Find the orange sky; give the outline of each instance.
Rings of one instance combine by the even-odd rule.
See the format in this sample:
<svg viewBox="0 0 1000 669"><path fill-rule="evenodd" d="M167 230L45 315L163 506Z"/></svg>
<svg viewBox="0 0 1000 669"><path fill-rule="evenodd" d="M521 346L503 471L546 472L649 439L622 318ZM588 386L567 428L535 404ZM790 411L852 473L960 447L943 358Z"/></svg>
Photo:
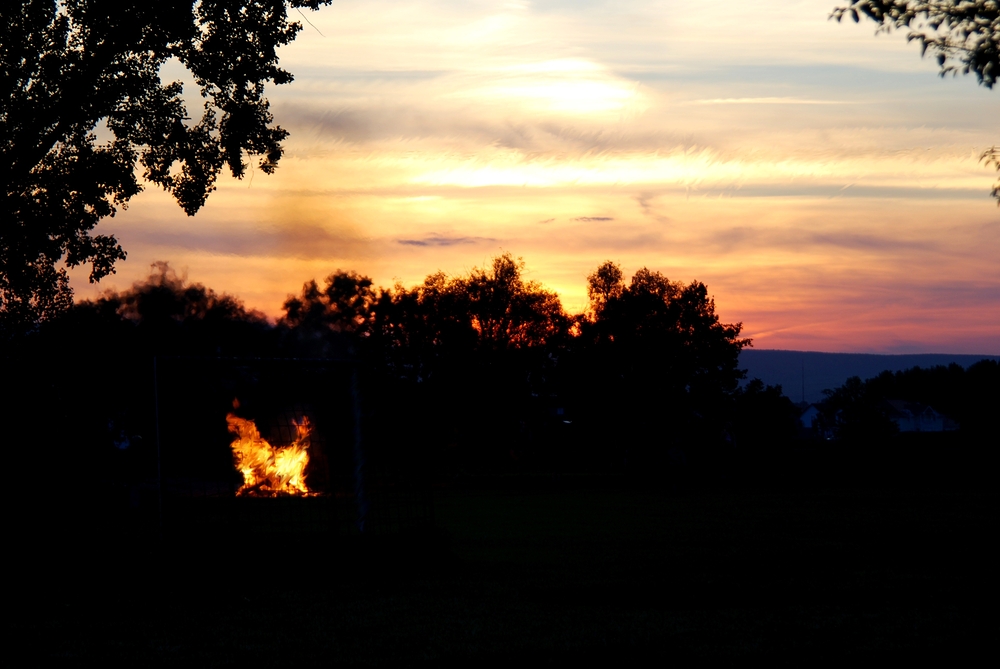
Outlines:
<svg viewBox="0 0 1000 669"><path fill-rule="evenodd" d="M1000 211L988 195L994 176L976 161L980 152L1000 139L1000 97L969 78L943 79L902 35L873 37L873 26L827 22L832 1L684 4L661 2L340 2L308 16L312 23L281 56L297 81L269 93L277 121L292 133L277 174L223 182L197 217L188 218L164 194L148 190L99 230L116 233L130 255L116 275L95 288L73 275L78 297L127 286L147 273L151 262L165 259L193 280L239 296L249 305L276 316L286 295L338 268L368 273L378 284L415 283L436 269L459 274L506 250L527 260L529 277L557 291L570 312L584 308L586 275L606 259L619 261L627 273L646 265L676 280L706 282L725 321L741 321L757 347L832 351L1000 353Z"/></svg>

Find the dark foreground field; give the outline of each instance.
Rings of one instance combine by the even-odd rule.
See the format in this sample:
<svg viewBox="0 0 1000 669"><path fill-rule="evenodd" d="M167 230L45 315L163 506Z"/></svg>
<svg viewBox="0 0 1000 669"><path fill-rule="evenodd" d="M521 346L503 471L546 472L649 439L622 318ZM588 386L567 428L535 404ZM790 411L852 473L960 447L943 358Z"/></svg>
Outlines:
<svg viewBox="0 0 1000 669"><path fill-rule="evenodd" d="M536 663L600 666L644 662L692 664L837 664L871 657L924 664L995 653L997 639L996 495L975 490L886 492L836 489L768 494L744 492L667 494L605 482L601 484L494 485L489 489L436 492L437 535L399 542L326 546L304 537L246 536L237 542L214 540L165 547L129 540L112 549L92 546L93 539L33 539L30 563L8 573L16 615L7 633L13 656L43 662L187 666L507 666Z"/></svg>

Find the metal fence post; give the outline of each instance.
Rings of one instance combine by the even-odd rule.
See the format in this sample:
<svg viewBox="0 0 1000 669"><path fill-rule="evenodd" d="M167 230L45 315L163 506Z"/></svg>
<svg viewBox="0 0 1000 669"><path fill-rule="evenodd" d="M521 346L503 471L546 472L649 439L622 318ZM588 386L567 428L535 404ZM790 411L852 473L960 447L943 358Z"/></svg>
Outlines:
<svg viewBox="0 0 1000 669"><path fill-rule="evenodd" d="M354 481L355 495L355 500L357 507L357 526L361 534L366 533L369 510L369 504L365 487L365 456L362 441L362 430L361 425L362 415L357 365L355 364L352 369L351 382L351 390L354 427L353 434Z"/></svg>
<svg viewBox="0 0 1000 669"><path fill-rule="evenodd" d="M157 484L158 506L158 530L159 538L162 539L163 531L163 494L162 461L159 413L158 390L157 357L154 354L153 363L154 403L155 429L157 460Z"/></svg>

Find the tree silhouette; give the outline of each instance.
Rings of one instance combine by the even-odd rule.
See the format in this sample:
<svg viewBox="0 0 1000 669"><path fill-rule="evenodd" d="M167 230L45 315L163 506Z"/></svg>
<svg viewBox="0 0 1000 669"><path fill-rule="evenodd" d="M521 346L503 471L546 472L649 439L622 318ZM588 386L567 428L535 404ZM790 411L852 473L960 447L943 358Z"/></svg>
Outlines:
<svg viewBox="0 0 1000 669"><path fill-rule="evenodd" d="M381 292L375 308L372 335L364 343L365 353L372 362L372 375L380 377L381 407L394 407L392 423L399 431L384 437L385 442L430 448L456 448L450 460L475 468L510 465L511 459L530 445L533 417L555 364L556 353L568 337L570 319L564 314L557 295L524 278L524 262L507 253L495 257L487 268L473 268L466 276L449 276L440 272L428 276L422 284L409 288L399 285Z"/></svg>
<svg viewBox="0 0 1000 669"><path fill-rule="evenodd" d="M589 313L580 323L580 337L574 345L574 359L566 386L574 393L582 415L605 441L619 441L619 447L638 468L658 457L671 446L684 446L721 440L731 404L743 372L738 369L738 354L751 341L739 337L742 324L721 324L705 285L696 281L687 285L669 280L661 273L642 268L626 284L620 267L609 260L588 277L588 290L591 301Z"/></svg>
<svg viewBox="0 0 1000 669"><path fill-rule="evenodd" d="M372 280L355 272L338 270L328 276L322 289L312 280L303 285L301 296L290 296L283 305L285 313L284 323L291 327L352 333L368 337L374 317L373 311L378 295L378 289L374 288Z"/></svg>
<svg viewBox="0 0 1000 669"><path fill-rule="evenodd" d="M853 377L837 388L825 392L827 396L822 403L824 420L837 436L844 439L861 440L889 436L896 431L887 415L886 400L900 400L928 405L957 422L970 443L987 443L992 436L991 409L1000 399L1000 364L993 360L984 359L966 368L956 364L926 368L916 367L896 372L887 371L866 380Z"/></svg>
<svg viewBox="0 0 1000 669"><path fill-rule="evenodd" d="M447 373L448 368L461 365L478 347L478 334L472 325L467 293L460 288L461 279L448 277L443 271L427 276L422 284L408 289L398 284L393 288L382 292L376 310L376 334L382 363L396 378L415 383L422 383Z"/></svg>
<svg viewBox="0 0 1000 669"><path fill-rule="evenodd" d="M862 15L879 24L878 32L889 32L894 29L908 29L907 41L918 41L923 56L930 50L938 62L941 76L973 73L981 85L992 89L1000 73L1000 4L995 0L851 0L849 5L835 8L830 16L839 22L847 15L855 22L859 22ZM980 161L1000 172L1000 155L994 146L980 154ZM1000 207L1000 179L990 192Z"/></svg>
<svg viewBox="0 0 1000 669"><path fill-rule="evenodd" d="M997 172L1000 172L1000 150L995 146L983 152L979 159L988 167L993 164ZM998 202L998 207L1000 207L1000 177L992 189L991 194Z"/></svg>
<svg viewBox="0 0 1000 669"><path fill-rule="evenodd" d="M751 342L738 338L743 324L721 324L715 310L714 300L708 297L706 285L696 281L687 285L670 281L660 273L643 268L637 271L626 287L616 264L608 262L588 278L592 303L592 317L584 323L583 338L595 346L615 352L615 357L637 374L654 374L659 377L659 386L672 385L679 391L699 393L704 385L706 392L733 392L742 376L737 367L739 351ZM618 283L608 283L605 278L619 276Z"/></svg>
<svg viewBox="0 0 1000 669"><path fill-rule="evenodd" d="M506 253L494 258L490 269L475 268L468 278L454 283L453 290L464 292L470 309L471 323L479 336L480 345L492 350L522 349L543 346L566 332L567 322L557 295L542 288L537 282L525 281L522 277L524 262Z"/></svg>
<svg viewBox="0 0 1000 669"><path fill-rule="evenodd" d="M189 282L177 273L165 262L156 262L146 279L123 291L109 291L97 299L83 301L50 323L45 333L47 339L57 335L68 341L76 340L90 348L98 347L110 357L131 358L139 365L146 366L153 355L255 355L263 355L273 344L272 327L262 313L247 309L239 299L227 294L220 294L202 284ZM109 329L117 331L118 336L98 334ZM103 335L108 337L108 343L98 342Z"/></svg>
<svg viewBox="0 0 1000 669"><path fill-rule="evenodd" d="M288 329L292 339L290 343L297 355L336 358L352 358L358 354L358 345L371 335L375 317L374 307L378 298L379 289L374 288L372 280L355 272L338 270L327 277L323 289L313 280L306 282L299 296L289 296L283 306L286 315L280 321L281 326Z"/></svg>
<svg viewBox="0 0 1000 669"><path fill-rule="evenodd" d="M264 92L265 83L290 83L292 76L277 66L276 48L292 41L302 25L288 20L287 9L316 9L332 0L174 0L125 4L108 0L24 0L0 4L0 21L5 26L0 49L4 91L0 98L0 153L5 191L5 212L0 233L0 326L10 334L66 309L72 298L65 267L91 264L90 282L106 277L126 254L113 235L92 235L93 228L143 189L135 171L141 166L143 179L170 192L188 215L196 214L212 190L224 164L239 179L250 166L244 155L259 156L258 167L265 173L274 172L287 132L274 124ZM169 60L177 61L192 73L204 101L198 118L191 124L180 81L163 83L160 71Z"/></svg>
<svg viewBox="0 0 1000 669"><path fill-rule="evenodd" d="M394 289L383 292L376 308L376 331L391 365L404 375L415 373L421 379L429 377L438 363L443 364L446 358L467 364L473 359L485 364L492 360L508 360L553 345L568 334L570 321L563 311L557 295L545 289L536 282L523 280L524 262L505 252L494 258L489 268L473 268L467 277L449 277L443 273L428 275L423 284L410 289L397 285Z"/></svg>
<svg viewBox="0 0 1000 669"><path fill-rule="evenodd" d="M795 462L794 453L799 437L799 410L787 396L783 394L781 386L765 386L761 380L754 378L735 393L731 416L727 422L727 437L731 439L733 447L728 454L737 475L744 483L765 482L770 485L785 485L799 475L791 465Z"/></svg>

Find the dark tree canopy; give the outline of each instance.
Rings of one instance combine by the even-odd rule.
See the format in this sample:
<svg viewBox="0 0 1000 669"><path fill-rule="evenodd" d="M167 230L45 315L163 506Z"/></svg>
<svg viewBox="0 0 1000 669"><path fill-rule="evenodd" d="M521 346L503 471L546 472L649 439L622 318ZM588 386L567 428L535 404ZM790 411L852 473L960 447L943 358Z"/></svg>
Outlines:
<svg viewBox="0 0 1000 669"><path fill-rule="evenodd" d="M177 274L166 262L153 263L150 274L145 281L134 284L131 289L118 292L110 292L95 300L82 302L80 306L82 311L89 307L113 309L121 318L136 324L154 326L160 323L181 323L199 321L239 321L255 323L265 323L266 319L261 313L246 309L238 298L227 294L220 294L201 284L193 284Z"/></svg>
<svg viewBox="0 0 1000 669"><path fill-rule="evenodd" d="M386 449L407 451L411 457L425 449L457 448L464 454L454 461L474 468L509 461L509 452L527 447L538 406L559 349L567 343L570 323L555 293L524 277L524 262L503 253L486 266L455 277L438 271L414 287L376 288L371 279L353 272L336 271L321 284L307 281L300 294L287 298L281 325L301 354L352 358L361 363L368 407L383 417L373 429Z"/></svg>
<svg viewBox="0 0 1000 669"><path fill-rule="evenodd" d="M82 301L49 322L43 339L62 329L68 341L76 339L86 347L105 351L108 358L131 359L144 367L151 355L214 355L263 354L271 344L270 325L263 314L245 307L239 299L227 294L220 294L202 284L189 282L163 261L153 264L148 278L123 291L108 291L98 299ZM95 336L92 340L85 340L85 332ZM110 377L106 384L114 385Z"/></svg>
<svg viewBox="0 0 1000 669"><path fill-rule="evenodd" d="M403 375L426 377L441 356L468 361L468 356L488 356L492 353L542 348L567 335L569 323L556 294L523 277L524 262L508 254L502 254L493 259L490 268L473 268L468 276L451 277L441 272L429 275L422 284L411 288L398 285L390 289L376 289L371 279L353 272L338 271L328 276L321 288L315 281L307 282L298 296L289 296L284 305L284 325L313 337L336 333L353 334L378 350L383 363Z"/></svg>
<svg viewBox="0 0 1000 669"><path fill-rule="evenodd" d="M564 334L568 323L557 295L546 290L537 282L524 280L522 273L525 265L523 261L505 253L493 259L490 269L474 268L467 279L456 281L453 286L468 303L472 326L478 335L481 346L491 350L519 349L543 346Z"/></svg>
<svg viewBox="0 0 1000 669"><path fill-rule="evenodd" d="M583 324L582 336L599 350L606 350L616 364L624 367L622 379L629 375L637 380L647 376L658 377L659 387L673 386L676 391L697 392L703 388L721 392L734 392L743 374L738 370L738 353L751 342L739 337L743 324L721 324L705 284L695 281L687 285L669 280L660 273L643 268L637 271L626 286L620 267L607 261L588 277L588 291L591 301L591 315Z"/></svg>
<svg viewBox="0 0 1000 669"><path fill-rule="evenodd" d="M894 29L908 29L907 40L920 42L922 56L930 51L939 64L941 76L973 73L981 85L992 89L1000 75L1000 3L996 0L851 0L849 5L835 8L830 16L839 22L847 15L857 22L865 16L879 24L878 32L888 32ZM994 146L980 154L980 161L1000 172L1000 154ZM1000 180L990 191L1000 207Z"/></svg>
<svg viewBox="0 0 1000 669"><path fill-rule="evenodd" d="M900 400L928 405L958 423L962 432L976 441L985 444L994 440L995 432L991 419L1000 396L1000 365L996 360L984 359L966 368L956 364L926 368L916 367L896 372L885 371L875 377L863 380L858 377L849 378L841 387L825 391L826 397L821 404L823 422L840 439L877 441L893 434L898 430L889 418L887 400Z"/></svg>
<svg viewBox="0 0 1000 669"><path fill-rule="evenodd" d="M137 174L172 194L187 214L192 215L204 204L224 164L237 179L245 175L251 155L264 173L274 172L287 132L274 123L264 91L265 85L289 83L293 76L278 67L276 48L293 41L302 24L288 20L288 9L315 9L333 0L165 0L143 3L125 3L109 0L24 0L0 4L0 68L3 92L0 96L0 161L5 189L5 210L0 231L0 318L8 329L43 320L66 308L72 297L65 268L89 264L92 283L108 275L126 254L114 236L90 234L97 224L143 189ZM176 60L194 76L203 100L201 110L187 109L180 81L162 82L160 69L170 60Z"/></svg>
<svg viewBox="0 0 1000 669"><path fill-rule="evenodd" d="M688 284L672 281L659 272L641 268L627 283L619 265L606 261L588 277L590 311L580 322L580 335L573 344L572 362L567 367L566 393L573 396L588 430L609 442L617 442L627 460L641 468L650 466L672 448L687 448L694 444L720 443L725 437L729 412L744 374L738 367L740 350L751 342L740 336L743 324L722 324L704 283L695 281Z"/></svg>
<svg viewBox="0 0 1000 669"><path fill-rule="evenodd" d="M424 378L446 358L462 366L474 360L486 364L545 353L565 345L571 329L571 320L564 311L557 294L524 277L525 262L507 253L494 257L488 267L472 269L467 276L449 276L442 272L429 275L422 284L411 288L397 285L392 289L383 291L376 309L376 334L391 363Z"/></svg>
<svg viewBox="0 0 1000 669"><path fill-rule="evenodd" d="M371 279L351 271L338 271L327 276L323 289L313 280L306 282L299 296L289 296L283 306L285 313L284 323L290 327L321 331L328 330L334 332L356 333L363 336L369 336L373 315L373 310L378 294Z"/></svg>

